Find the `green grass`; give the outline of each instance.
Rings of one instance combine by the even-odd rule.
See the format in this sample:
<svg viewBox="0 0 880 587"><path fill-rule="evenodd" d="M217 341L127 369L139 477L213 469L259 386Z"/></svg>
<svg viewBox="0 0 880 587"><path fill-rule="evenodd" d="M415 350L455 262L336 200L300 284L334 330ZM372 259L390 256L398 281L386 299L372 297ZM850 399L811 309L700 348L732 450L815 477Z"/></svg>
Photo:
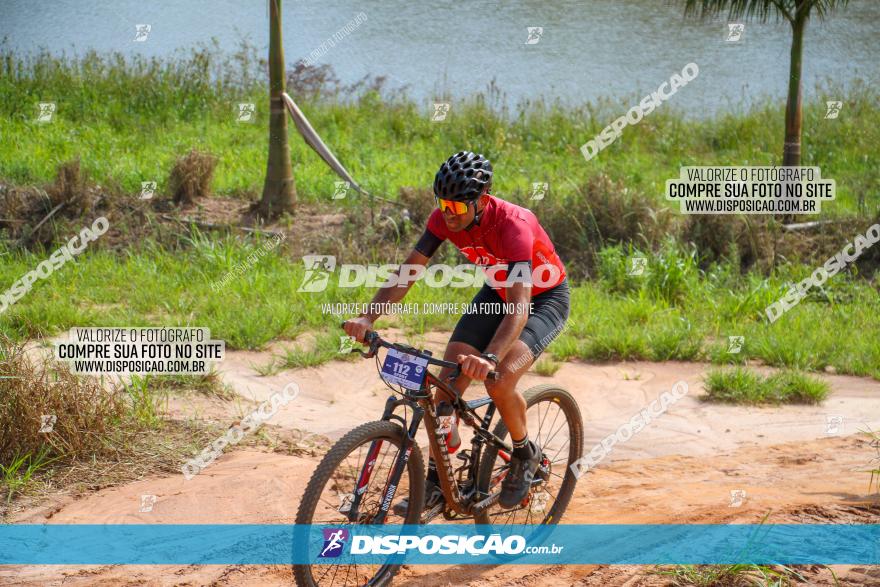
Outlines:
<svg viewBox="0 0 880 587"><path fill-rule="evenodd" d="M539 375L549 377L555 374L561 367L562 363L553 359L553 358L545 355L538 360L534 365L534 371Z"/></svg>
<svg viewBox="0 0 880 587"><path fill-rule="evenodd" d="M808 580L794 567L785 565L764 565L748 563L713 565L687 565L659 566L652 569L652 574L668 577L671 585L678 587L787 587L804 583ZM739 555L749 559L749 554L755 547L759 548L766 530L764 526L770 516L769 512L763 516L758 529L751 536Z"/></svg>
<svg viewBox="0 0 880 587"><path fill-rule="evenodd" d="M675 587L715 587L719 586L742 587L752 586L757 587L787 587L807 580L792 567L782 566L773 567L765 565L749 564L738 564L734 565L682 565L656 571L656 574L667 576Z"/></svg>
<svg viewBox="0 0 880 587"><path fill-rule="evenodd" d="M146 428L155 429L160 428L167 401L168 395L164 390L155 388L151 385L152 377L146 376L132 375L130 382L123 381L121 385L129 400L129 414L136 420L138 424Z"/></svg>
<svg viewBox="0 0 880 587"><path fill-rule="evenodd" d="M205 374L194 375L184 374L155 376L150 374L144 377L146 387L155 392L161 393L176 392L193 392L222 399L229 400L235 396L234 389L222 381L222 377L215 370Z"/></svg>
<svg viewBox="0 0 880 587"><path fill-rule="evenodd" d="M59 458L48 458L48 449L44 447L35 454L16 455L8 465L0 464L0 480L6 489L7 495L6 501L8 505L12 500L16 493L21 491L29 485L33 477L37 472Z"/></svg>
<svg viewBox="0 0 880 587"><path fill-rule="evenodd" d="M332 360L354 360L360 356L341 352L341 344L340 337L344 335L341 330L337 332L324 332L317 335L313 343L305 348L292 348L286 349L283 355L277 358L275 369L294 369L318 366Z"/></svg>
<svg viewBox="0 0 880 587"><path fill-rule="evenodd" d="M195 146L219 157L213 187L218 194L260 194L266 164L268 96L255 48L244 44L233 57L223 57L218 46L204 46L169 61L89 53L76 59L43 53L26 59L0 44L0 136L0 176L21 184L51 181L58 163L80 156L84 169L101 185L116 183L129 193L139 192L142 180L156 180L160 193L167 193L169 172L176 158ZM601 172L661 201L666 179L678 176L680 166L738 162L750 165L780 164L784 118L782 101L762 103L741 114L722 114L710 119L696 119L665 105L588 163L578 149L639 99L640 95L567 108L538 98L513 111L500 111L497 90L453 101L451 117L444 123L431 123L428 112L406 97L391 97L378 87L346 92L327 84L308 89L296 82L290 90L319 133L351 172L372 193L394 198L401 186L430 186L436 167L452 153L466 147L486 154L496 165L495 191L503 197L527 193L532 181L549 181L552 191L548 203ZM862 197L868 211L878 209L880 178L869 154L880 141L880 112L876 89L864 83L848 89L820 88L814 101L803 106L803 165L821 165L823 176L837 180L838 202L825 208L832 214L857 211ZM291 152L300 200L329 202L337 178L291 129ZM36 123L37 102L55 101L58 109L51 124ZM252 102L258 106L255 124L236 122L237 103ZM838 120L824 120L825 99L845 99L844 112ZM351 197L340 205L353 205Z"/></svg>
<svg viewBox="0 0 880 587"><path fill-rule="evenodd" d="M831 391L828 383L806 374L788 370L779 372L766 377L742 367L726 370L712 370L705 376L706 400L723 403L756 405L761 404L817 404L822 402Z"/></svg>
<svg viewBox="0 0 880 587"><path fill-rule="evenodd" d="M880 297L872 284L840 273L824 286L828 296L809 296L772 325L763 316L763 308L781 296L789 284L810 271L809 267L783 267L768 277L753 272L743 275L722 264L703 272L694 267L677 269L675 283L642 274L623 290L615 289L613 271L605 269L595 280L580 282L573 287L571 313L565 329L550 347L554 360L710 360L723 366L757 359L769 365L804 370L822 370L831 365L837 372L880 378L880 340L866 333L880 332ZM228 349L259 349L275 339L292 340L305 332L320 333L314 347L287 353L279 360L289 366L311 366L338 357L341 316L323 312L322 304L368 302L373 290L339 288L332 278L326 291L311 293L297 291L304 275L302 263L275 250L262 257L253 267L216 293L209 286L250 255L260 244L229 237L217 240L201 239L183 250L168 251L148 244L119 256L107 251L87 252L45 279L37 282L29 293L0 316L0 330L19 340L50 336L77 326L197 326L210 328L212 338L225 340ZM0 251L0 292L46 257L44 254ZM403 302L416 303L469 302L477 290L469 288L429 288L418 282ZM459 316L453 314L401 315L399 322L411 336L434 330L452 330ZM690 254L669 249L649 257L648 267L693 264ZM609 268L625 262L628 253L617 246L602 253ZM728 353L728 337L732 335L743 335L745 342L739 354ZM380 319L379 330L390 323Z"/></svg>

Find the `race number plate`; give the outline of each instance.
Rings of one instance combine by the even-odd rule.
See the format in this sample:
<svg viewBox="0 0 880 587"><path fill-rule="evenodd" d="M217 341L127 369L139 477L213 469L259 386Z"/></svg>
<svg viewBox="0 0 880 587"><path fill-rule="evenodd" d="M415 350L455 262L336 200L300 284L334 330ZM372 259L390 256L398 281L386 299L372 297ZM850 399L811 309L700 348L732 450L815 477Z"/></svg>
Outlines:
<svg viewBox="0 0 880 587"><path fill-rule="evenodd" d="M407 389L420 390L427 372L427 359L414 356L393 349L389 349L383 364L380 376L389 383L399 385Z"/></svg>

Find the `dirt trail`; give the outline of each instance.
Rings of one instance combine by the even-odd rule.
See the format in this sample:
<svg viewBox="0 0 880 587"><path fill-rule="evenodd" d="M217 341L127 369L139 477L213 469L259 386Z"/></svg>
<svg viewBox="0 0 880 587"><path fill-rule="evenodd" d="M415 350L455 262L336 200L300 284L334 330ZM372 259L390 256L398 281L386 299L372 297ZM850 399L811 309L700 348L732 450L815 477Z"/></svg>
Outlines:
<svg viewBox="0 0 880 587"><path fill-rule="evenodd" d="M687 363L623 363L596 365L565 363L552 380L573 393L580 404L586 426L586 451L679 380L688 382L689 394L671 406L667 413L615 450L597 469L581 479L563 521L567 523L656 523L757 522L769 511L774 522L880 522L880 502L867 499L868 475L860 472L874 452L857 430L880 427L880 382L844 376L826 376L834 392L822 406L766 408L727 407L704 404L698 399L707 365ZM60 498L16 518L17 523L292 523L302 491L318 460L250 450L236 450L225 455L189 482L180 475L152 478L109 489L75 500ZM378 417L388 393L369 362L336 362L317 368L283 372L271 377L258 377L250 365L269 361L269 353L230 352L221 365L224 379L243 396L260 402L293 380L300 385L300 395L273 417L270 424L338 437L357 424ZM0 585L208 585L291 585L287 567L185 566L67 567L36 566L20 568L0 567ZM640 567L560 566L511 566L506 567L414 566L403 569L395 585L470 585L482 587L516 584L567 585L661 585L667 582ZM843 585L880 584L878 569L839 567L834 569ZM809 573L811 584L833 584L829 571L817 568ZM142 494L158 496L152 512L139 513ZM842 424L834 434L828 434L828 416L843 416ZM444 335L432 334L425 345L438 351ZM522 388L551 380L535 375L527 375ZM732 490L745 490L743 504L731 506ZM468 398L480 395L479 388L473 387ZM236 418L230 405L230 422Z"/></svg>

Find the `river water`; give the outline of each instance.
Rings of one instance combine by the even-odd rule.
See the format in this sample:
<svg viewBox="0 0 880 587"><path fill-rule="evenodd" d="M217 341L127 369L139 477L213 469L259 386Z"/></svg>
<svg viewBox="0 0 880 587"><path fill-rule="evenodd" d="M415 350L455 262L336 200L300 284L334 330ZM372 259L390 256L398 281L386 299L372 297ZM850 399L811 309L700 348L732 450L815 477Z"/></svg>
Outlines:
<svg viewBox="0 0 880 587"><path fill-rule="evenodd" d="M505 93L502 101L510 105L540 97L575 105L605 97L630 101L650 92L689 62L699 64L699 78L675 94L674 105L698 116L726 110L738 111L763 98L786 95L791 27L786 22L762 24L747 21L739 41L730 42L727 19L704 22L683 19L681 3L662 0L573 0L497 2L434 0L430 2L387 0L380 2L283 0L284 44L288 65L308 55L360 13L365 20L314 62L331 65L342 82L351 83L368 74L388 76L391 87L406 87L409 96L426 105L445 93L456 99L486 90L492 80ZM224 49L234 50L244 37L264 52L268 42L268 17L266 1L200 0L175 1L165 0L55 0L47 3L30 0L0 0L0 38L16 50L29 51L43 46L54 52L82 53L87 49L164 56L216 37ZM804 84L807 99L815 94L817 84L830 82L842 89L858 79L875 85L880 78L880 0L853 0L848 8L809 25L805 43ZM138 24L151 25L145 42L134 41ZM542 27L533 33L529 44L529 27Z"/></svg>

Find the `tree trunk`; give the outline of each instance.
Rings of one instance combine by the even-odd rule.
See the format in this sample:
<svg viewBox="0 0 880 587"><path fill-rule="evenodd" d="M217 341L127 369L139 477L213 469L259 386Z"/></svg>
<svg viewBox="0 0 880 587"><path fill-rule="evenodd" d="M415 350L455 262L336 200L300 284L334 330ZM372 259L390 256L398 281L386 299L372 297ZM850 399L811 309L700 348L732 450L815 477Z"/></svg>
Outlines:
<svg viewBox="0 0 880 587"><path fill-rule="evenodd" d="M285 76L281 19L281 0L269 0L270 10L269 72L270 84L269 147L267 168L262 197L258 209L261 216L267 219L273 219L285 212L294 212L295 186L291 164L287 127L287 115L280 97L285 88Z"/></svg>
<svg viewBox="0 0 880 587"><path fill-rule="evenodd" d="M790 75L785 120L785 139L783 155L783 166L800 166L801 152L802 105L802 59L803 37L807 21L807 11L802 9L803 2L798 2L793 24L793 36L790 59Z"/></svg>

